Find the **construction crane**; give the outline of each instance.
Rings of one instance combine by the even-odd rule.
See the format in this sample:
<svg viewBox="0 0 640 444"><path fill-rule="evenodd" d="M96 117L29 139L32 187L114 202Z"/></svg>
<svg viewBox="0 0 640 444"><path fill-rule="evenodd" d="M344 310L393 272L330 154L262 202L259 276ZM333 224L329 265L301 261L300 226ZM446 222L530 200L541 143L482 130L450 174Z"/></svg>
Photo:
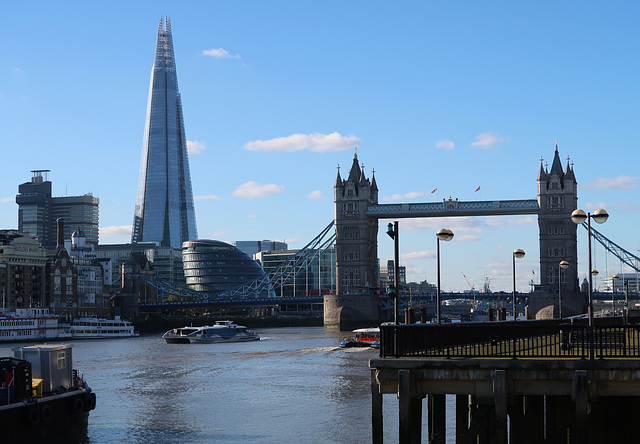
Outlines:
<svg viewBox="0 0 640 444"><path fill-rule="evenodd" d="M461 272L468 285L469 285L472 293L476 292L474 287L467 278L465 274L462 272Z"/></svg>

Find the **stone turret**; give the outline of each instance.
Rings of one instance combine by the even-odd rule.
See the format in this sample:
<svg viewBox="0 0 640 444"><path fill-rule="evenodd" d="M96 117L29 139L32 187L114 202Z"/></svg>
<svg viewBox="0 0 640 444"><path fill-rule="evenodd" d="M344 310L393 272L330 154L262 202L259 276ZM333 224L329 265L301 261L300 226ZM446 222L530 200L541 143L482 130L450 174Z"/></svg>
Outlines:
<svg viewBox="0 0 640 444"><path fill-rule="evenodd" d="M577 272L576 226L570 219L571 214L577 207L577 182L574 174L573 167L568 158L566 170L563 170L556 141L556 148L550 172L541 165L538 177L538 203L540 208L538 218L540 241L540 288L548 291L557 292L560 284L564 292L579 292L579 286ZM569 267L563 270L559 277L559 264L562 260L569 262Z"/></svg>

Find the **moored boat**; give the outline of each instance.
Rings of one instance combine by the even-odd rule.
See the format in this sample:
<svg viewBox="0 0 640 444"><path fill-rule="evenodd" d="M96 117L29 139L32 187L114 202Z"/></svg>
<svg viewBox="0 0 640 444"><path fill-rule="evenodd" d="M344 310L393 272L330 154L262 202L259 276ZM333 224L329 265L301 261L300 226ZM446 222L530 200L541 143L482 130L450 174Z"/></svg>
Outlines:
<svg viewBox="0 0 640 444"><path fill-rule="evenodd" d="M163 334L162 338L168 343L209 343L232 342L240 342L251 341L260 339L257 333L249 330L244 326L240 326L231 321L216 321L215 325L211 326L191 327L185 327L172 329Z"/></svg>
<svg viewBox="0 0 640 444"><path fill-rule="evenodd" d="M364 328L353 330L354 337L346 339L339 346L345 348L354 347L366 347L379 348L380 334L380 330L378 326L373 328Z"/></svg>
<svg viewBox="0 0 640 444"><path fill-rule="evenodd" d="M76 318L72 320L70 328L70 333L73 339L91 339L116 338L135 337L140 335L135 330L133 324L129 321L124 320L118 315L114 319L110 319L91 317L86 317Z"/></svg>
<svg viewBox="0 0 640 444"><path fill-rule="evenodd" d="M0 311L0 342L39 341L66 339L70 338L69 325L61 323L59 317L50 313L48 308L16 308L12 310Z"/></svg>
<svg viewBox="0 0 640 444"><path fill-rule="evenodd" d="M13 349L14 357L0 357L0 426L2 433L2 442L40 442L40 439L63 438L87 429L89 412L96 407L96 397L85 381L72 366L72 345L66 344L18 347Z"/></svg>

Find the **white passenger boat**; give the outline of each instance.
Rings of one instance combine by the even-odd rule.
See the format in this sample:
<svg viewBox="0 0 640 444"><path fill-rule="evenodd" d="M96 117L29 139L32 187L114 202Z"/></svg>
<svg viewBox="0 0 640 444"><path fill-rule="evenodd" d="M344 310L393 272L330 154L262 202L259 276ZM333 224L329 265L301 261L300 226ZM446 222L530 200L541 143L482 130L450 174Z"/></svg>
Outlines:
<svg viewBox="0 0 640 444"><path fill-rule="evenodd" d="M120 316L116 316L112 319L92 317L84 317L72 319L70 330L72 338L77 339L90 339L134 337L139 336L139 333L135 332L133 324L129 321L123 320Z"/></svg>
<svg viewBox="0 0 640 444"><path fill-rule="evenodd" d="M45 341L59 339L67 339L71 337L69 330L69 325L61 323L59 317L50 313L48 308L15 308L17 309L6 311L0 311L0 343L9 342Z"/></svg>
<svg viewBox="0 0 640 444"><path fill-rule="evenodd" d="M258 334L247 329L247 327L237 325L231 321L217 321L214 326L190 327L185 327L173 329L166 332L162 337L168 343L209 343L232 342L240 342L256 340L260 339Z"/></svg>

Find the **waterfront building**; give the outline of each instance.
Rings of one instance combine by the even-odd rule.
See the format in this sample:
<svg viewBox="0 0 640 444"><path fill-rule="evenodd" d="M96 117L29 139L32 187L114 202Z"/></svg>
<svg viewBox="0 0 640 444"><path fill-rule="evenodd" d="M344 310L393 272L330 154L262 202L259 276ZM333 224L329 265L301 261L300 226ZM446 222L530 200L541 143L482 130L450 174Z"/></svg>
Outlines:
<svg viewBox="0 0 640 444"><path fill-rule="evenodd" d="M132 255L144 255L152 267L157 278L175 283L179 285L186 285L182 264L182 249L165 246L161 246L159 242L145 242L134 244L101 244L96 247L96 255L99 260L111 260L111 269L116 270L113 277L111 292L119 291L122 285L121 266L129 261Z"/></svg>
<svg viewBox="0 0 640 444"><path fill-rule="evenodd" d="M180 249L185 241L197 238L195 214L183 115L178 83L170 20L166 17L159 22L154 62L151 76L138 187L132 231L132 243L157 242L160 246Z"/></svg>
<svg viewBox="0 0 640 444"><path fill-rule="evenodd" d="M236 247L245 253L250 257L252 257L259 252L264 251L274 251L287 250L288 248L287 243L283 242L267 240L261 241L236 241L235 244Z"/></svg>
<svg viewBox="0 0 640 444"><path fill-rule="evenodd" d="M193 240L184 243L182 257L184 273L187 285L193 290L202 292L215 293L240 287L244 284L265 276L265 273L258 263L235 246L221 241L211 240Z"/></svg>
<svg viewBox="0 0 640 444"><path fill-rule="evenodd" d="M276 292L277 296L284 297L303 297L306 295L313 296L331 293L335 292L336 280L336 276L334 275L336 256L334 247L328 249L319 256L319 259L311 260L306 264L300 267L302 271L290 281L285 283ZM254 257L262 266L265 272L269 273L274 270L297 254L301 250L283 250L279 251L264 251L257 253Z"/></svg>
<svg viewBox="0 0 640 444"><path fill-rule="evenodd" d="M62 219L58 219L57 223L58 231L56 252L48 261L48 286L49 304L55 313L75 315L108 315L110 307L110 283L108 275L109 266L103 268L104 262L99 261L94 253L95 245L87 243L85 233L77 227L69 239L64 239L65 223Z"/></svg>
<svg viewBox="0 0 640 444"><path fill-rule="evenodd" d="M627 292L637 293L640 286L639 272L618 272L620 273L615 274L619 277L615 280L612 275L601 280L600 285L601 286L600 291L607 292L611 292L615 291L620 293Z"/></svg>
<svg viewBox="0 0 640 444"><path fill-rule="evenodd" d="M32 177L30 181L19 185L16 201L19 207L18 212L18 231L29 234L38 239L45 248L56 249L56 241L57 219L61 218L65 220L66 224L65 238L70 238L73 231L79 227L86 235L86 242L97 246L99 238L99 200L90 193L80 196L74 196L52 197L52 183L48 177L50 170L32 170Z"/></svg>
<svg viewBox="0 0 640 444"><path fill-rule="evenodd" d="M46 251L36 239L32 238L29 234L20 232L16 230L0 230L0 295L2 308L29 307L47 307L46 292L46 272L47 260Z"/></svg>

